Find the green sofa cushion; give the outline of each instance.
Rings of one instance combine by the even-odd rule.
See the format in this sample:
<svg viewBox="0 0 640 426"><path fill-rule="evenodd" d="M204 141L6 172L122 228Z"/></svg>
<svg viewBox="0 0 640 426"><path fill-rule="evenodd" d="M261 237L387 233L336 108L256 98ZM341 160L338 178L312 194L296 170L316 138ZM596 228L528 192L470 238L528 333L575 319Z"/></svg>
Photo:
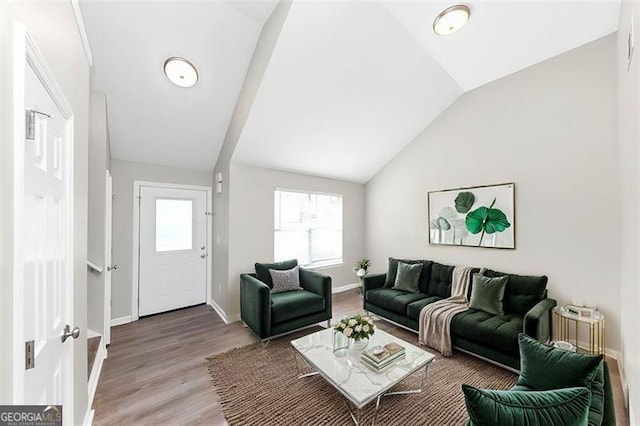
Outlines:
<svg viewBox="0 0 640 426"><path fill-rule="evenodd" d="M445 298L450 297L451 295L452 277L454 266L442 265L434 262L431 268L431 275L426 293L432 296L439 296Z"/></svg>
<svg viewBox="0 0 640 426"><path fill-rule="evenodd" d="M271 288L273 288L272 278L269 269L280 270L290 270L298 265L297 259L290 260L274 263L255 263L256 277L257 279L266 284Z"/></svg>
<svg viewBox="0 0 640 426"><path fill-rule="evenodd" d="M483 275L490 277L508 276L509 278L506 288L503 303L505 313L514 313L522 315L526 314L529 310L545 297L548 278L545 276L528 276L512 274L490 270L486 270Z"/></svg>
<svg viewBox="0 0 640 426"><path fill-rule="evenodd" d="M439 296L431 296L423 295L428 297L418 300L407 305L407 310L406 315L415 320L419 320L420 313L423 308L427 305L436 301L443 300L443 298Z"/></svg>
<svg viewBox="0 0 640 426"><path fill-rule="evenodd" d="M521 361L521 370L517 385L524 386L537 390L549 390L580 386L585 387L590 390L592 397L589 413L589 426L598 426L602 423L604 408L604 368L602 355L588 355L571 352L543 344L521 333L519 338Z"/></svg>
<svg viewBox="0 0 640 426"><path fill-rule="evenodd" d="M271 318L272 324L277 324L308 315L324 311L325 305L325 301L323 297L309 291L303 290L299 291L294 291L271 294Z"/></svg>
<svg viewBox="0 0 640 426"><path fill-rule="evenodd" d="M379 288L367 291L365 296L367 301L384 309L401 315L407 315L407 305L418 300L428 297L426 294L418 293L413 293L387 288Z"/></svg>
<svg viewBox="0 0 640 426"><path fill-rule="evenodd" d="M469 425L482 426L486 425L515 426L527 425L564 426L581 426L586 423L589 404L591 399L589 390L583 387L576 387L559 390L530 392L485 390L462 384L462 388L465 396L465 402L470 419Z"/></svg>
<svg viewBox="0 0 640 426"><path fill-rule="evenodd" d="M511 355L517 356L519 352L518 339L518 334L523 332L523 316L510 314L497 316L478 310L471 309L454 316L451 323L451 334L488 347L497 348Z"/></svg>
<svg viewBox="0 0 640 426"><path fill-rule="evenodd" d="M480 310L495 315L504 315L503 304L503 300L506 284L507 286L508 276L491 278L475 273L472 277L472 287L471 296L469 304L470 308Z"/></svg>
<svg viewBox="0 0 640 426"><path fill-rule="evenodd" d="M423 263L413 264L409 264L402 262L398 262L396 278L393 288L394 289L406 291L413 293L419 293L419 281L423 266Z"/></svg>
<svg viewBox="0 0 640 426"><path fill-rule="evenodd" d="M395 284L397 272L398 262L402 262L408 264L416 264L421 263L423 266L420 276L419 285L419 289L421 293L426 293L431 271L431 266L433 262L426 260L395 259L390 257L388 260L388 270L385 279L384 287L388 288L392 288Z"/></svg>

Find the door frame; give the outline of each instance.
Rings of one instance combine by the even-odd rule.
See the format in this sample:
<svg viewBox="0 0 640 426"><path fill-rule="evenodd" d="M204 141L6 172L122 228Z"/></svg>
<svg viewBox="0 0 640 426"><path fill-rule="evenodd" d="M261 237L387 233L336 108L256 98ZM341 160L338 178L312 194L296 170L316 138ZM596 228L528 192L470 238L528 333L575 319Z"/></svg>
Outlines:
<svg viewBox="0 0 640 426"><path fill-rule="evenodd" d="M13 56L13 155L10 161L12 166L13 192L11 200L13 221L11 252L12 258L13 305L12 326L13 337L12 364L12 404L24 404L24 344L23 312L24 296L23 254L24 246L23 230L24 224L24 151L26 122L25 117L25 77L26 67L30 66L47 91L67 122L68 149L66 161L71 167L66 189L67 197L67 244L68 252L66 269L67 275L63 281L68 301L63 315L67 324L75 324L73 313L74 307L74 175L73 167L74 155L74 114L71 106L33 39L23 24L14 23ZM73 346L67 345L64 350L68 353L63 358L63 388L66 418L73 424L74 404L74 383Z"/></svg>
<svg viewBox="0 0 640 426"><path fill-rule="evenodd" d="M113 201L112 194L112 178L110 170L108 168L105 172L105 257L104 270L105 274L104 279L104 323L103 338L104 346L109 345L111 340L111 286L112 248L112 219L113 213L112 205Z"/></svg>
<svg viewBox="0 0 640 426"><path fill-rule="evenodd" d="M206 268L206 299L205 303L210 304L211 298L212 264L210 255L212 246L212 188L205 186L188 185L178 184L143 181L134 180L133 203L133 241L132 264L132 298L131 321L135 321L139 319L139 263L140 255L139 251L140 243L140 208L139 199L140 187L145 186L170 189L199 190L206 192L207 196L206 208L207 216L207 226L206 233L207 249L206 253L207 257Z"/></svg>

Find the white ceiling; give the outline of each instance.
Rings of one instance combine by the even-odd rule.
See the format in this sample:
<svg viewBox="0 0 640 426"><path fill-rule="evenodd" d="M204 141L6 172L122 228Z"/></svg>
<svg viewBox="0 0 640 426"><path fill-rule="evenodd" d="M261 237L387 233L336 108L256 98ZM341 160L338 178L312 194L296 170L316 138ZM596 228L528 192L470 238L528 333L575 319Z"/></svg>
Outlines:
<svg viewBox="0 0 640 426"><path fill-rule="evenodd" d="M292 7L235 152L234 159L245 163L363 182L373 175L408 142L412 139L463 92L446 72L393 17L381 4L368 2L344 2L340 3L294 3Z"/></svg>
<svg viewBox="0 0 640 426"><path fill-rule="evenodd" d="M437 36L431 29L432 18L424 17L434 17L453 3L440 1L401 3L393 2L385 3L387 8L437 62L441 64L463 89L467 91L617 31L618 22L619 1L578 1L570 2L554 0L536 1L496 1L490 2L473 0L465 2L471 9L471 18L461 31L451 36Z"/></svg>
<svg viewBox="0 0 640 426"><path fill-rule="evenodd" d="M445 37L434 35L431 24L438 13L456 2L415 1L411 2L367 2L345 3L323 2L297 2L293 5L234 155L234 160L254 165L326 176L358 182L366 182L464 92L611 33L617 29L619 2L568 2L550 1L526 2L486 2L466 1L471 10L471 20L459 32Z"/></svg>
<svg viewBox="0 0 640 426"><path fill-rule="evenodd" d="M231 115L263 24L277 3L271 2L232 4L215 1L87 1L80 3L94 59L92 89L106 93L108 108L110 141L113 158L199 170L212 170L223 142ZM169 56L184 56L194 63L199 73L199 80L194 87L186 89L173 85L163 73L163 62Z"/></svg>
<svg viewBox="0 0 640 426"><path fill-rule="evenodd" d="M237 161L263 167L295 171L359 182L366 182L464 92L616 31L620 1L464 1L471 9L471 20L461 31L446 37L436 36L430 27L437 13L456 2L420 1L398 2L331 2L299 0L292 5L233 157ZM81 0L81 7L95 59L93 89L107 93L110 135L113 158L212 171L262 26L276 7L275 0L248 2L240 0L221 2L215 0L170 2L162 1L122 2ZM165 57L185 56L197 65L201 80L191 89L182 89L172 85L161 71Z"/></svg>

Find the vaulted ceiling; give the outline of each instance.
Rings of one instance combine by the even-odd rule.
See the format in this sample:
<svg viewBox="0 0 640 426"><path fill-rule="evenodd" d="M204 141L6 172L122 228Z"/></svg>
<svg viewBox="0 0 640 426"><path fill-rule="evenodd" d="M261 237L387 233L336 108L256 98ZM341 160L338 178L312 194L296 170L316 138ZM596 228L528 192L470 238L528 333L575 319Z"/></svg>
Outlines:
<svg viewBox="0 0 640 426"><path fill-rule="evenodd" d="M436 36L430 27L436 14L455 3L431 1L415 2L342 2L296 1L292 4L232 158L237 161L258 166L338 178L358 182L366 182L464 92L614 32L618 23L619 1L566 2L549 0L533 2L465 2L472 11L468 24L452 36ZM107 94L111 146L113 158L212 171L262 27L275 7L276 2L212 1L188 2L83 2L81 6L95 60L93 88ZM162 71L163 60L170 56L187 56L198 68L200 79L194 87L185 90L169 83Z"/></svg>

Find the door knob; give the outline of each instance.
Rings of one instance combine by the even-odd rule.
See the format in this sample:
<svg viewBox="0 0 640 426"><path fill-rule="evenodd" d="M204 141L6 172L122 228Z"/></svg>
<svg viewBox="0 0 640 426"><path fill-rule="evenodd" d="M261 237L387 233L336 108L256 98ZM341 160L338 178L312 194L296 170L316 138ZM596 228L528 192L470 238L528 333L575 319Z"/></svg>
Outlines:
<svg viewBox="0 0 640 426"><path fill-rule="evenodd" d="M64 329L61 337L61 341L64 342L70 337L73 337L73 339L77 339L78 338L80 334L80 330L77 326L73 328L75 329L71 330L70 325L67 324Z"/></svg>
<svg viewBox="0 0 640 426"><path fill-rule="evenodd" d="M116 270L117 270L117 265L112 265L114 266L109 266L107 267L107 271Z"/></svg>
<svg viewBox="0 0 640 426"><path fill-rule="evenodd" d="M206 254L201 254L200 256L203 260L206 256Z"/></svg>
<svg viewBox="0 0 640 426"><path fill-rule="evenodd" d="M201 250L205 250L205 246L203 246L202 245Z"/></svg>

